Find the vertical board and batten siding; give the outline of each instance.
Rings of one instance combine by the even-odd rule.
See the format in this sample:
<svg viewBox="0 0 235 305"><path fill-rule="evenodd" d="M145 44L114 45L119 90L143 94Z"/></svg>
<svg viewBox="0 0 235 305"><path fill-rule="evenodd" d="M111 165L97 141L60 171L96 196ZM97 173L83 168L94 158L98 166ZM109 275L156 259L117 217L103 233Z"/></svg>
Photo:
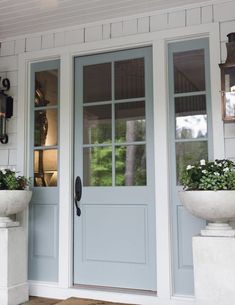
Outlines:
<svg viewBox="0 0 235 305"><path fill-rule="evenodd" d="M16 168L17 164L17 114L18 116L17 108L18 72L18 58L15 54L15 41L9 41L1 46L0 69L0 76L1 80L4 78L9 78L11 83L11 87L7 94L11 95L14 99L13 110L13 116L7 124L7 130L9 138L9 141L7 145L0 144L0 168L5 168L7 167L12 169Z"/></svg>
<svg viewBox="0 0 235 305"><path fill-rule="evenodd" d="M17 122L18 112L17 105L18 77L18 55L26 52L37 51L76 44L83 44L98 41L113 39L117 37L140 34L165 30L173 28L185 28L189 26L219 22L221 35L220 39L221 47L221 61L225 61L226 55L225 44L227 40L226 35L230 32L234 32L235 26L235 1L227 1L208 5L198 3L193 7L182 7L174 11L170 10L158 11L155 15L152 11L147 17L146 13L141 17L117 19L112 22L96 22L93 27L91 24L77 27L60 29L45 33L40 33L6 40L1 42L0 57L0 76L9 78L11 82L11 88L9 93L14 97L14 116L8 123L9 144L5 145L0 144L0 167L17 167ZM224 124L224 133L225 157L230 158L235 160L235 123Z"/></svg>

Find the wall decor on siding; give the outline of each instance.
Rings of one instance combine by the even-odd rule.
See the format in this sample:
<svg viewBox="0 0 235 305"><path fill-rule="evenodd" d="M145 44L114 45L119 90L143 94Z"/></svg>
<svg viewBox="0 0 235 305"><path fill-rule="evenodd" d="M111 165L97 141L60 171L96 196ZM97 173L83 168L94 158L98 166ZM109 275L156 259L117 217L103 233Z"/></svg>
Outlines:
<svg viewBox="0 0 235 305"><path fill-rule="evenodd" d="M0 87L0 142L3 144L7 144L8 142L8 137L6 127L6 121L13 116L13 98L5 93L6 90L7 92L10 88L10 82L8 78L4 78L1 82L1 77L0 79L0 83L2 83Z"/></svg>

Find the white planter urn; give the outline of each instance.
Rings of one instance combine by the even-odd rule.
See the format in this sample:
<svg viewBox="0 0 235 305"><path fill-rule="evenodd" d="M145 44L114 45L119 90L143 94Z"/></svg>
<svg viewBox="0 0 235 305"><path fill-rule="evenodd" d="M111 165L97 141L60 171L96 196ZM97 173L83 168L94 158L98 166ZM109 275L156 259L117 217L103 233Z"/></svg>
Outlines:
<svg viewBox="0 0 235 305"><path fill-rule="evenodd" d="M13 221L10 217L11 216L18 213L22 212L23 210L27 208L28 204L31 199L32 195L32 191L26 190L0 190L0 227L16 226L20 224L18 223Z"/></svg>
<svg viewBox="0 0 235 305"><path fill-rule="evenodd" d="M191 214L195 216L209 221L209 222L205 229L201 231L201 235L206 236L222 236L231 237L235 236L235 232L232 228L227 222L231 221L235 219L235 190L206 191L195 190L193 191L179 191L179 197L182 203L185 207Z"/></svg>

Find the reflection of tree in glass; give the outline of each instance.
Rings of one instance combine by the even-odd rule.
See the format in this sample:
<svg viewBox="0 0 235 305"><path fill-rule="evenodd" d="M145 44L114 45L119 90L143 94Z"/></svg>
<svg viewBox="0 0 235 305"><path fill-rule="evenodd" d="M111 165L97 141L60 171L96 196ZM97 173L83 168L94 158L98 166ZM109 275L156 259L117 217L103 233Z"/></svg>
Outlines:
<svg viewBox="0 0 235 305"><path fill-rule="evenodd" d="M145 145L129 145L127 146L120 146L116 147L116 186L131 186L146 185L146 160ZM131 158L133 159L133 163L131 160L129 167L128 165L128 151L129 149L129 154L132 153ZM131 172L130 170L131 167Z"/></svg>
<svg viewBox="0 0 235 305"><path fill-rule="evenodd" d="M91 173L90 178L91 180L90 185L95 186L111 186L112 184L112 148L110 147L95 147L92 149L91 168Z"/></svg>
<svg viewBox="0 0 235 305"><path fill-rule="evenodd" d="M96 144L101 143L103 144L112 142L111 141L111 126L110 122L102 122L102 124L99 120L99 126L98 124L96 125L92 128L90 128L91 138L90 143L94 143Z"/></svg>
<svg viewBox="0 0 235 305"><path fill-rule="evenodd" d="M145 134L145 128L146 122L145 124L145 119L137 119L135 120L116 120L115 130L116 134L116 142L119 143L123 143L130 142L129 140L128 142L129 134L133 132L132 139L133 137L133 141L144 141L146 137ZM134 124L134 134L133 131L128 129L133 127L131 127L132 125L130 124Z"/></svg>
<svg viewBox="0 0 235 305"><path fill-rule="evenodd" d="M115 154L115 184L119 186L146 185L146 165L145 144L139 143L146 140L145 105L145 101L123 104L123 103L115 105L115 151L112 151L111 146L107 147L92 147L89 151L85 161L85 168L90 169L87 173L87 181L88 185L99 186L107 186L112 185L112 154ZM84 109L84 142L88 144L91 143L97 145L111 143L112 137L111 110L106 105L104 109L100 109L101 106L95 108L91 107Z"/></svg>
<svg viewBox="0 0 235 305"><path fill-rule="evenodd" d="M182 171L184 170L186 166L202 159L208 160L208 154L207 141L199 141L195 142L177 143L176 144L176 159L177 179L177 184L179 184L180 179Z"/></svg>
<svg viewBox="0 0 235 305"><path fill-rule="evenodd" d="M144 185L146 184L146 163L145 144L137 145L136 141L141 141L145 140L145 119L131 118L133 119L125 120L121 119L116 121L115 129L116 133L115 142L123 145L116 145L115 150L115 176L115 184L119 186ZM108 186L112 185L112 149L110 145L109 147L92 147L92 154L89 159L90 165L90 181L89 185L98 186ZM105 144L107 139L111 138L111 124L109 123L99 121L99 128L92 128L91 137L93 144ZM129 143L133 145L126 145Z"/></svg>
<svg viewBox="0 0 235 305"><path fill-rule="evenodd" d="M146 185L146 166L145 145L128 145L116 147L116 185L124 186L141 185ZM145 139L145 120L143 119L136 120L119 120L116 124L116 135L120 136L116 138L118 143L134 143Z"/></svg>

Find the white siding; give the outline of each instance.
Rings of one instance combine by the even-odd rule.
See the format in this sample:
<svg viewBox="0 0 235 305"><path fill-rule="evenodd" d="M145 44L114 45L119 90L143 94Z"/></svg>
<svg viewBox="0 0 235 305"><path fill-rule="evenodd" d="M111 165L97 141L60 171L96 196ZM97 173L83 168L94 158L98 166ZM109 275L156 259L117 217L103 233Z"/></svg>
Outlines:
<svg viewBox="0 0 235 305"><path fill-rule="evenodd" d="M150 31L156 31L166 29L168 26L168 14L160 14L162 15L158 15L152 16L150 18Z"/></svg>
<svg viewBox="0 0 235 305"><path fill-rule="evenodd" d="M44 49L53 48L54 46L54 34L52 33L48 34L46 34L42 36L42 49Z"/></svg>
<svg viewBox="0 0 235 305"><path fill-rule="evenodd" d="M150 18L148 17L141 17L143 18L138 18L138 33L144 33L149 32L150 28L149 28L150 26L149 21L150 23Z"/></svg>
<svg viewBox="0 0 235 305"><path fill-rule="evenodd" d="M187 26L199 24L201 23L201 9L199 8L193 8L195 9L190 9L186 11L186 24Z"/></svg>
<svg viewBox="0 0 235 305"><path fill-rule="evenodd" d="M100 26L88 27L85 29L85 42L95 41L100 40L102 40L102 25L98 25Z"/></svg>
<svg viewBox="0 0 235 305"><path fill-rule="evenodd" d="M36 37L31 37L26 39L26 50L27 52L40 50L42 47L42 36L34 36Z"/></svg>

